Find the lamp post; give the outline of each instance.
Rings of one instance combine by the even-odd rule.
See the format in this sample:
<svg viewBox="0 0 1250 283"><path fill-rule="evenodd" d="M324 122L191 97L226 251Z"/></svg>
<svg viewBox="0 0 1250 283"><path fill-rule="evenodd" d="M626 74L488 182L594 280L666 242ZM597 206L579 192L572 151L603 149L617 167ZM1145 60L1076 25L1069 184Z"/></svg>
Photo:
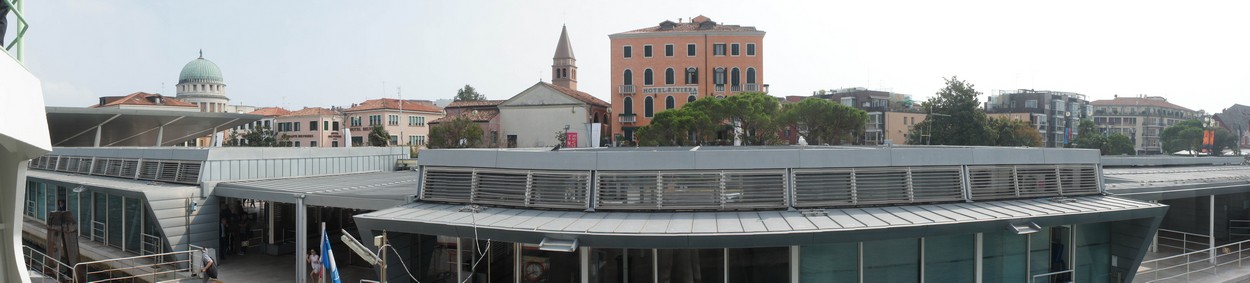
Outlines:
<svg viewBox="0 0 1250 283"><path fill-rule="evenodd" d="M926 145L930 145L931 144L932 132L932 127L933 121L928 119L930 117L926 117L927 122L929 122L928 125L926 144ZM951 115L944 114L938 113L929 113L926 115L932 116L951 117Z"/></svg>

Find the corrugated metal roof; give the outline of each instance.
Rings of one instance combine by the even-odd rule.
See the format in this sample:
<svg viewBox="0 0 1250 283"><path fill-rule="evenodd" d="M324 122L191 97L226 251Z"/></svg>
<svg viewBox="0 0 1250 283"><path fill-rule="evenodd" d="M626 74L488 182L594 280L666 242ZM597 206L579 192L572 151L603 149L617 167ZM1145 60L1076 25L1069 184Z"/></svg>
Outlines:
<svg viewBox="0 0 1250 283"><path fill-rule="evenodd" d="M1103 178L1107 192L1122 196L1143 200L1156 200L1184 198L1231 193L1241 193L1250 187L1250 166L1198 166L1176 167L1103 168Z"/></svg>
<svg viewBox="0 0 1250 283"><path fill-rule="evenodd" d="M358 223L365 229L452 236L465 236L464 231L472 231L482 238L519 241L530 238L551 236L578 239L589 245L617 245L610 240L630 237L675 239L684 238L690 241L689 245L698 246L697 239L732 238L742 242L750 242L753 237L772 243L778 237L803 238L797 241L823 241L816 238L833 236L843 232L875 231L893 231L900 228L928 229L933 226L1012 221L1038 221L1049 217L1053 223L1082 223L1069 217L1086 216L1085 221L1111 221L1144 217L1134 211L1158 208L1161 216L1163 205L1106 196L1073 197L1063 202L1040 199L921 205L834 209L825 210L826 215L806 214L799 211L674 212L605 212L555 211L486 207L474 214L461 205L421 202L356 216ZM1118 216L1109 215L1108 212L1135 212Z"/></svg>
<svg viewBox="0 0 1250 283"><path fill-rule="evenodd" d="M417 192L417 182L420 176L414 171L398 171L396 172L380 172L297 178L274 179L220 183L215 188L213 194L219 196L289 203L296 202L295 195L305 195L305 204L320 206L376 210L388 208L407 203Z"/></svg>

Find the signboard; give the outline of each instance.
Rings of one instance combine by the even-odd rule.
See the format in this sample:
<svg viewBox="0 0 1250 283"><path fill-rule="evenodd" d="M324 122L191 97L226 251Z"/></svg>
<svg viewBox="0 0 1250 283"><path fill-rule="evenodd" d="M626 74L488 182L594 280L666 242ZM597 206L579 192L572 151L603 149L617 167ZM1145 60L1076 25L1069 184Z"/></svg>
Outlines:
<svg viewBox="0 0 1250 283"><path fill-rule="evenodd" d="M681 93L698 94L698 86L686 86L684 87L647 87L642 89L642 94L650 94L673 93Z"/></svg>
<svg viewBox="0 0 1250 283"><path fill-rule="evenodd" d="M564 147L569 148L573 148L577 147L578 143L578 136L576 132L567 132L566 134L565 143Z"/></svg>

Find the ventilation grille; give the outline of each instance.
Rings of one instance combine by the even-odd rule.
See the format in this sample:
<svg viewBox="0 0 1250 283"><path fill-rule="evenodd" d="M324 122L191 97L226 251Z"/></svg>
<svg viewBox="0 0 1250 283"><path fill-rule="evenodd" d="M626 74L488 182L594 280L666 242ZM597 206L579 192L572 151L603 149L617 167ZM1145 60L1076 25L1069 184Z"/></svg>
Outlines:
<svg viewBox="0 0 1250 283"><path fill-rule="evenodd" d="M941 202L959 201L963 199L963 193L960 166L940 166L938 167L887 167L865 168L813 169L796 169L793 174L795 182L794 207L824 207Z"/></svg>
<svg viewBox="0 0 1250 283"><path fill-rule="evenodd" d="M704 171L675 173L651 171L599 172L596 209L665 209L696 210L700 209L723 210L766 208L785 208L785 174L783 170L728 171L710 170Z"/></svg>
<svg viewBox="0 0 1250 283"><path fill-rule="evenodd" d="M524 207L585 209L587 203L587 194L590 182L590 173L583 171L533 171L521 170L426 167L421 198L425 200Z"/></svg>
<svg viewBox="0 0 1250 283"><path fill-rule="evenodd" d="M968 166L972 200L982 200L1087 195L1099 193L1097 173L1097 165L1091 164L1079 165L1006 165Z"/></svg>
<svg viewBox="0 0 1250 283"><path fill-rule="evenodd" d="M198 184L202 165L201 161L159 160L144 160L117 158L98 158L71 156L42 156L31 161L30 168L63 172L94 175L175 183Z"/></svg>

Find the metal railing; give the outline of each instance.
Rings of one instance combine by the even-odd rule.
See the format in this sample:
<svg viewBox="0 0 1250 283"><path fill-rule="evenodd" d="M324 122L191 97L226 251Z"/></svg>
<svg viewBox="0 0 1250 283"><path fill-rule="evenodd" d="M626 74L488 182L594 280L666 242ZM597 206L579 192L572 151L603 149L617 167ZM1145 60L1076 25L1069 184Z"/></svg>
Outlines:
<svg viewBox="0 0 1250 283"><path fill-rule="evenodd" d="M1250 236L1250 220L1229 220L1228 228L1230 237L1233 236L1245 237Z"/></svg>
<svg viewBox="0 0 1250 283"><path fill-rule="evenodd" d="M1213 282L1230 279L1245 273L1242 267L1245 261L1250 254L1250 240L1246 240L1215 247L1216 255L1212 257L1209 249L1190 252L1151 260L1143 261L1134 278L1134 282L1194 282L1198 281Z"/></svg>
<svg viewBox="0 0 1250 283"><path fill-rule="evenodd" d="M23 6L25 1L1 0L7 7L11 7L10 10L16 20L16 33L14 36L13 40L4 45L5 50L13 53L14 57L18 62L22 62L24 57L23 50L23 39L25 34L29 27L29 25L25 18L23 11ZM0 38L0 43L3 43L4 38Z"/></svg>
<svg viewBox="0 0 1250 283"><path fill-rule="evenodd" d="M1197 234L1165 229L1159 229L1157 233L1157 246L1166 247L1179 250L1182 252L1202 251L1208 249L1210 245L1210 237L1206 235Z"/></svg>
<svg viewBox="0 0 1250 283"><path fill-rule="evenodd" d="M76 264L73 268L75 279L83 278L74 282L129 282L139 279L145 279L149 282L155 282L171 280L182 278L190 278L193 267L192 260L198 257L199 250L189 250L113 259L95 261ZM176 260L166 261L165 258L175 258Z"/></svg>
<svg viewBox="0 0 1250 283"><path fill-rule="evenodd" d="M91 233L90 238L94 241L104 243L106 239L105 236L107 232L107 227L106 223L99 221L91 221Z"/></svg>
<svg viewBox="0 0 1250 283"><path fill-rule="evenodd" d="M634 85L620 85L619 93L624 94L632 94L636 93L636 89Z"/></svg>
<svg viewBox="0 0 1250 283"><path fill-rule="evenodd" d="M163 243L163 238L157 235L145 234L142 235L142 240L140 254L145 255L165 253L165 249Z"/></svg>
<svg viewBox="0 0 1250 283"><path fill-rule="evenodd" d="M37 250L29 246L22 245L22 248L25 261L28 270L37 271L46 276L52 277L60 282L73 279L72 267Z"/></svg>

